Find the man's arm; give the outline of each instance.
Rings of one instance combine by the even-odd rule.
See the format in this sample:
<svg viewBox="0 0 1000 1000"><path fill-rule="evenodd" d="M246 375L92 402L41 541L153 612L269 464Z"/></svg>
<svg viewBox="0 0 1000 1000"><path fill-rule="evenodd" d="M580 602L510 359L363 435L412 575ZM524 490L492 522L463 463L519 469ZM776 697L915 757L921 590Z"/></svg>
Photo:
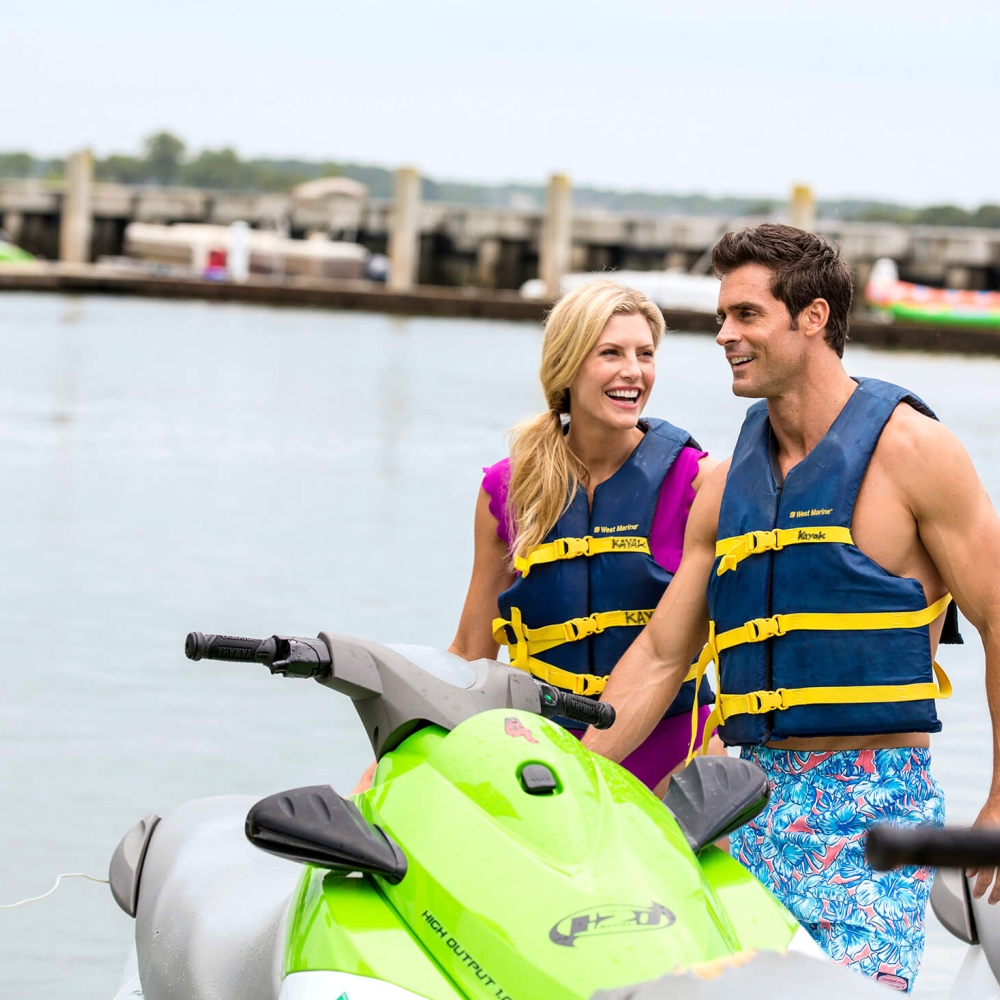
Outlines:
<svg viewBox="0 0 1000 1000"><path fill-rule="evenodd" d="M902 447L908 452L901 466L901 480L912 508L922 542L961 611L981 635L985 653L986 689L993 730L993 764L990 790L975 826L1000 826L1000 571L1000 521L964 447L945 427L931 421L916 419L914 414L903 421ZM995 869L979 869L973 895L981 898L994 880ZM991 905L1000 901L1000 879L988 897Z"/></svg>
<svg viewBox="0 0 1000 1000"><path fill-rule="evenodd" d="M616 722L608 731L589 729L583 739L584 746L615 761L621 761L647 738L673 700L696 655L707 639L708 612L705 592L714 561L718 516L729 464L727 460L709 474L693 502L686 529L683 556L677 573L661 599L651 620L614 668L601 699L615 705Z"/></svg>

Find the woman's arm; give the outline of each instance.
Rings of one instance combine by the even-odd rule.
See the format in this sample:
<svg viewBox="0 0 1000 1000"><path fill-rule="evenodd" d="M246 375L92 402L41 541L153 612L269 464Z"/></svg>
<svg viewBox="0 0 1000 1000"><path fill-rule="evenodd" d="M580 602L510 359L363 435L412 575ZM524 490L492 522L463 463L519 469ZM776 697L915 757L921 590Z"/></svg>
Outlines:
<svg viewBox="0 0 1000 1000"><path fill-rule="evenodd" d="M698 461L698 471L691 483L693 489L697 492L705 480L720 463L719 461L706 454Z"/></svg>
<svg viewBox="0 0 1000 1000"><path fill-rule="evenodd" d="M474 563L469 587L456 634L448 650L468 660L496 657L499 647L492 637L492 621L498 614L498 595L513 583L515 573L509 568L506 546L497 534L498 522L489 510L490 496L480 488L475 514L474 543Z"/></svg>

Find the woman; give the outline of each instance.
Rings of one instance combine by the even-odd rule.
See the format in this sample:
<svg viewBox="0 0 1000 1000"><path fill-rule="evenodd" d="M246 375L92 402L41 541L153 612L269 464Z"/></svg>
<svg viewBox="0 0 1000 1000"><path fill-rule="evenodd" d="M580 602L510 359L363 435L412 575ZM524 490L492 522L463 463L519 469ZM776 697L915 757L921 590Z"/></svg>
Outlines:
<svg viewBox="0 0 1000 1000"><path fill-rule="evenodd" d="M587 695L599 695L613 666L642 629L678 566L689 508L703 479L717 465L685 432L662 420L639 420L655 381L655 352L665 328L661 312L644 294L604 279L573 290L556 304L545 325L540 376L548 411L511 430L511 456L486 470L475 513L475 555L471 582L451 651L469 660L496 657L500 642L508 646L511 662L553 685ZM690 739L693 683L687 683L647 741L622 764L654 790L684 760ZM711 689L702 683L699 731L710 713ZM571 722L559 720L579 737Z"/></svg>

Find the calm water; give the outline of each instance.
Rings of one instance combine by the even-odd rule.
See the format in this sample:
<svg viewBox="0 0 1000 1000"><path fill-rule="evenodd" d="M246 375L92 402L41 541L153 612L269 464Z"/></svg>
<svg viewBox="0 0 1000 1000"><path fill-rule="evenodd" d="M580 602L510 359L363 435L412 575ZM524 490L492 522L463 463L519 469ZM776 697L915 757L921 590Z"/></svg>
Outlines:
<svg viewBox="0 0 1000 1000"><path fill-rule="evenodd" d="M271 678L263 668L189 663L181 653L186 631L313 634L322 628L444 647L451 639L471 566L472 514L481 467L502 456L504 429L540 406L535 382L539 337L535 326L94 298L0 295L0 650L0 903L45 891L59 872L105 873L113 846L135 819L194 797L231 791L263 795L285 787L328 782L346 792L371 755L348 702L313 684ZM18 1000L107 998L113 993L133 928L104 887L73 880L46 901L0 914L0 987ZM850 348L850 371L892 379L922 394L968 446L994 500L1000 499L997 395L1000 361L886 353ZM990 743L979 640L966 625L967 645L944 653L958 693L941 707L946 732L935 741L935 770L948 795L950 821L971 822L989 784ZM660 351L659 379L649 412L685 426L720 457L732 448L745 405L728 392L729 376L711 337L676 335ZM919 993L941 995L962 958L963 949L933 927Z"/></svg>

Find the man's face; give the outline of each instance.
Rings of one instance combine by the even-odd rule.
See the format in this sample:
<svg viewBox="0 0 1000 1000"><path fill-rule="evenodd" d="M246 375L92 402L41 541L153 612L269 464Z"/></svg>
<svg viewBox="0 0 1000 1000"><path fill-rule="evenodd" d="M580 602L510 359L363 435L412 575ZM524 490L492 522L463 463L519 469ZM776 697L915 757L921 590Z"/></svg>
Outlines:
<svg viewBox="0 0 1000 1000"><path fill-rule="evenodd" d="M768 398L782 394L801 368L806 339L801 332L792 329L792 320L786 305L773 296L770 289L772 272L763 266L754 264L737 268L722 279L718 308L720 327L716 342L724 348L733 376L733 393L739 397Z"/></svg>

